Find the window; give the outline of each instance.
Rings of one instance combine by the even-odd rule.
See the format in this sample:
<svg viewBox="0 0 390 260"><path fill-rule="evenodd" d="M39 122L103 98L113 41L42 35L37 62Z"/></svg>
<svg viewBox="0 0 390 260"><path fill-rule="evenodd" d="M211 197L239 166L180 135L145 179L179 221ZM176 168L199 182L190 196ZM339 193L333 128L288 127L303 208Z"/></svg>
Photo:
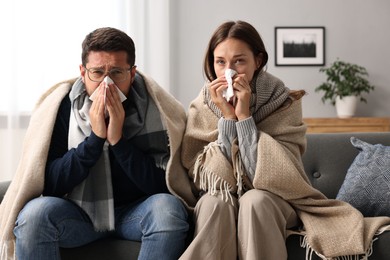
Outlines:
<svg viewBox="0 0 390 260"><path fill-rule="evenodd" d="M86 34L99 27L109 26L124 30L127 12L123 8L127 1L115 0L110 1L104 0L86 0L78 1L74 0L62 1L40 0L1 0L0 5L0 13L1 35L0 48L2 52L2 60L0 65L1 77L0 92L1 90L0 115L7 114L7 110L19 113L29 113L42 92L60 81L79 76L78 66L81 62L81 43Z"/></svg>
<svg viewBox="0 0 390 260"><path fill-rule="evenodd" d="M127 23L130 11L137 12L136 8L129 8L129 0L71 0L63 1L41 0L0 0L0 30L1 36L0 47L1 51L0 76L0 141L2 145L0 149L1 162L0 167L0 181L12 179L16 169L21 153L23 140L31 112L38 99L46 89L61 81L79 76L79 65L81 61L81 44L86 34L99 27L104 27L108 26L117 28L127 32L130 28ZM138 0L131 1L136 4Z"/></svg>

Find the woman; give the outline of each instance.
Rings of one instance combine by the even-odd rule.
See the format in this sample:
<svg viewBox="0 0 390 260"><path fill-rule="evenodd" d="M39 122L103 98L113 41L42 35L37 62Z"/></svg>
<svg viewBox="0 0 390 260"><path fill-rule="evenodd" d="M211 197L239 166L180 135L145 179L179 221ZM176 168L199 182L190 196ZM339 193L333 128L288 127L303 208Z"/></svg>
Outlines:
<svg viewBox="0 0 390 260"><path fill-rule="evenodd" d="M346 254L366 253L371 239L366 240L360 245L347 248L336 246L361 239L364 227L357 232L351 232L362 219L358 212L345 203L329 200L322 194L311 186L304 171L301 158L306 146L305 132L306 128L302 120L301 99L305 91L291 91L280 80L264 70L268 60L268 56L263 41L254 27L243 21L229 21L217 28L210 40L204 62L204 73L208 80L200 94L190 105L186 130L183 142L182 159L194 184L193 189L200 194L194 211L195 227L194 239L180 259L238 259L287 259L287 252L285 244L288 229L299 226L302 220L307 232L306 242L308 250L330 257ZM233 98L227 97L230 81L233 88ZM349 218L354 222L343 221L340 228L340 219Z"/></svg>

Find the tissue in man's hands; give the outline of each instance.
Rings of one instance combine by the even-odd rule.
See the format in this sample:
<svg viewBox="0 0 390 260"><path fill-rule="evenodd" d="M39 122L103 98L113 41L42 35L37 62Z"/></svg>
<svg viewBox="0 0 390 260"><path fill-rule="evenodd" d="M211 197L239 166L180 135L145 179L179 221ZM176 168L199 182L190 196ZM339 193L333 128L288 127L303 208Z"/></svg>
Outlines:
<svg viewBox="0 0 390 260"><path fill-rule="evenodd" d="M226 69L225 72L225 77L228 83L228 88L223 92L223 96L229 103L234 96L233 81L233 77L238 73L234 70L230 69Z"/></svg>
<svg viewBox="0 0 390 260"><path fill-rule="evenodd" d="M106 76L103 81L105 82L105 86L103 87L108 88L109 83L110 84L114 84L114 83L110 77ZM121 102L122 102L127 99L125 95L121 92L119 88L115 85L116 88L120 97ZM97 88L92 94L89 98L92 101L94 101L96 98L98 91L99 88ZM106 95L106 88L104 91L104 98Z"/></svg>
<svg viewBox="0 0 390 260"><path fill-rule="evenodd" d="M105 114L106 118L108 116L108 112L106 106L106 92L109 84L115 84L109 76L106 76L103 80L105 83L105 85L101 85L101 87L104 87L104 98ZM122 102L127 99L125 95L121 92L119 88L115 85L117 91L119 95L121 102ZM92 94L89 98L91 101L95 101L94 100L98 94L98 92L99 88L97 88Z"/></svg>

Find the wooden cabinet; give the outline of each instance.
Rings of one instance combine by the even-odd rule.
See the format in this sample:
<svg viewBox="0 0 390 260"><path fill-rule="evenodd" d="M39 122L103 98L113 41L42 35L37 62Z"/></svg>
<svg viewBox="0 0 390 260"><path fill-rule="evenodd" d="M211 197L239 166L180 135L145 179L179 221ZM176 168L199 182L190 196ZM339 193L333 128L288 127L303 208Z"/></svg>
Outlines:
<svg viewBox="0 0 390 260"><path fill-rule="evenodd" d="M390 118L384 117L353 117L351 118L305 118L303 119L307 126L307 133L327 133L350 132L390 132Z"/></svg>

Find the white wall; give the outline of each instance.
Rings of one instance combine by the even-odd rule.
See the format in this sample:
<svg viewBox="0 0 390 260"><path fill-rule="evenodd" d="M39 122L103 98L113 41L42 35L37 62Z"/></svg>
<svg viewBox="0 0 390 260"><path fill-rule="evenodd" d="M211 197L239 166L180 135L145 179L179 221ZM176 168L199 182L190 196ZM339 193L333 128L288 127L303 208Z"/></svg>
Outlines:
<svg viewBox="0 0 390 260"><path fill-rule="evenodd" d="M375 0L371 1L361 0L331 0L327 1L313 0L275 0L271 1L259 0L243 0L239 1L227 0L208 0L186 1L175 0L175 29L171 29L175 34L175 63L174 94L187 108L191 100L195 98L203 84L202 66L204 54L209 38L218 25L227 20L246 20L255 26L263 37L269 56L268 71L282 79L288 87L295 89L302 88L308 92L303 104L303 113L305 117L336 117L335 107L321 102L321 94L314 91L315 87L322 83L326 76L318 72L320 67L276 67L274 59L274 26L325 26L326 67L337 58L366 67L370 75L369 81L376 86L376 90L367 96L368 104L360 103L356 116L390 116L390 107L388 100L390 96L390 36L387 32L390 24L390 0Z"/></svg>

